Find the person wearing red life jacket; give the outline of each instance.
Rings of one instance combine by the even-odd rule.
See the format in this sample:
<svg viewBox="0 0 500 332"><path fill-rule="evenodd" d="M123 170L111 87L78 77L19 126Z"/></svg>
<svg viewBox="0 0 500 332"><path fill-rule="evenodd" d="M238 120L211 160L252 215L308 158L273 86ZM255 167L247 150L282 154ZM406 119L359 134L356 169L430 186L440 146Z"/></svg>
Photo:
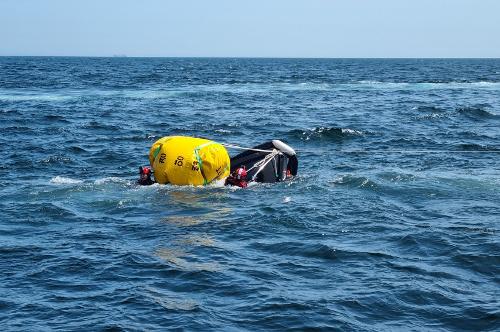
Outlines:
<svg viewBox="0 0 500 332"><path fill-rule="evenodd" d="M242 188L246 188L248 186L248 182L246 180L247 175L247 171L245 166L242 166L242 167L235 169L231 175L226 179L226 181L225 185L230 185L237 186Z"/></svg>
<svg viewBox="0 0 500 332"><path fill-rule="evenodd" d="M152 175L152 171L150 167L146 166L140 166L139 169L139 175L140 177L137 182L140 185L152 185L154 182L151 177Z"/></svg>

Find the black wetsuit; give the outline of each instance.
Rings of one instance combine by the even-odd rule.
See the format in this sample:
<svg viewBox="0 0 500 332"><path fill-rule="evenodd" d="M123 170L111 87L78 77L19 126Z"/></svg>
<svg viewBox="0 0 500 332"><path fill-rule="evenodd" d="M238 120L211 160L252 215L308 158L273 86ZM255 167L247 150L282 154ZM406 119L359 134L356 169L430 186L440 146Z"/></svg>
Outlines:
<svg viewBox="0 0 500 332"><path fill-rule="evenodd" d="M141 177L141 178L137 180L137 184L142 185L151 185L155 183L151 178L150 176L149 176L145 178Z"/></svg>

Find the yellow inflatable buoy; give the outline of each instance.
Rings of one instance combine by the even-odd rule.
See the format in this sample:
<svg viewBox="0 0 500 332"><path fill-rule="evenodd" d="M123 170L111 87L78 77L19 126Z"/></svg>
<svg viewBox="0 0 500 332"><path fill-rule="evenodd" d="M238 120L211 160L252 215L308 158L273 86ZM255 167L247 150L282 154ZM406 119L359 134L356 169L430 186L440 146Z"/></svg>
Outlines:
<svg viewBox="0 0 500 332"><path fill-rule="evenodd" d="M152 146L149 153L149 160L154 172L154 176L157 182L161 184L171 183L177 185L205 185L217 180L229 176L230 170L230 158L225 148L220 144L210 140L198 138L181 136L167 136L156 141Z"/></svg>

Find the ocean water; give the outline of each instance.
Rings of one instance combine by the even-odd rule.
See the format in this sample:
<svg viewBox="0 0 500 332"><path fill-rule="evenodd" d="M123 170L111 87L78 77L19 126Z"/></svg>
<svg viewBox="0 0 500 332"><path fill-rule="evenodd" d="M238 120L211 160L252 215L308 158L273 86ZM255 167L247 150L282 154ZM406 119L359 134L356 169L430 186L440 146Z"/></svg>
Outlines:
<svg viewBox="0 0 500 332"><path fill-rule="evenodd" d="M431 60L127 58L2 57L0 63L0 324L3 331L161 331L169 329L204 331L308 330L373 331L499 331L500 319L500 59ZM138 166L147 164L148 149L155 140L165 135L190 135L248 147L273 139L282 139L299 152L299 176L290 182L237 189L214 185L206 187L135 186Z"/></svg>

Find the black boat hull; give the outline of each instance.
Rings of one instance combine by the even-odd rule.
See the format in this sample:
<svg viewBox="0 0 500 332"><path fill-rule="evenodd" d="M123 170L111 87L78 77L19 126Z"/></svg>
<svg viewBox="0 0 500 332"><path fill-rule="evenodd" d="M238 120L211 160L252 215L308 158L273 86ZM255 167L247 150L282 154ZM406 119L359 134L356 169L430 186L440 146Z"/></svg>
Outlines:
<svg viewBox="0 0 500 332"><path fill-rule="evenodd" d="M250 150L245 151L231 158L231 173L244 165L248 171L247 180L251 181L267 183L273 183L283 181L297 175L298 167L298 159L293 150L280 141L277 141L281 144L276 144L276 141L270 141L257 146ZM264 150L271 151L275 149L281 152L270 157L271 152L257 151L255 150ZM263 167L256 167L257 164L263 161L266 157L270 159ZM290 149L282 149L282 145Z"/></svg>

